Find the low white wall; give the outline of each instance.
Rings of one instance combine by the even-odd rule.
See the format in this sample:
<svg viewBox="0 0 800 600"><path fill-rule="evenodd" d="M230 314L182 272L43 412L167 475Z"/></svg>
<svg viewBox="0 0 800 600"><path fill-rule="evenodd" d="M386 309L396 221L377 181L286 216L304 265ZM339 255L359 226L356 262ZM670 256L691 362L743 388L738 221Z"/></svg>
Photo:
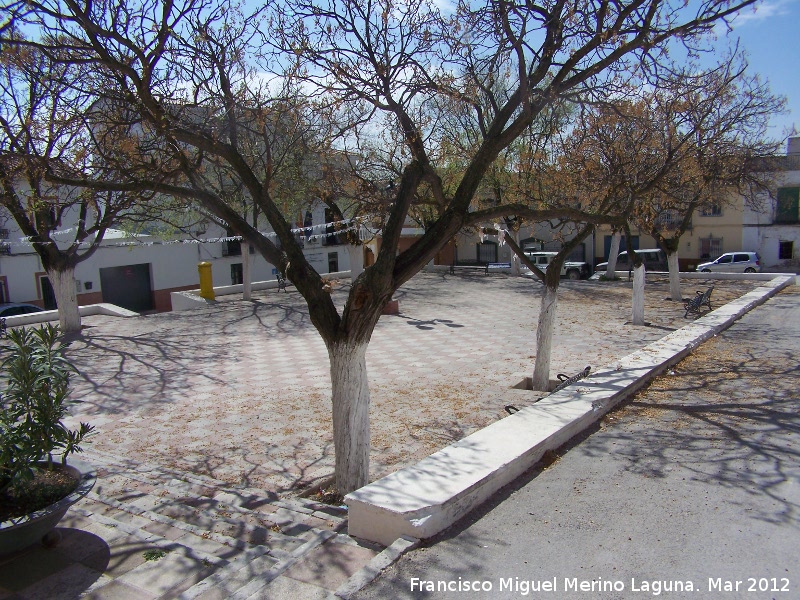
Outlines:
<svg viewBox="0 0 800 600"><path fill-rule="evenodd" d="M188 290L170 293L170 297L173 311L181 311L208 305L213 302L200 297L199 288L194 290ZM215 296L223 296L243 293L243 284L223 286L216 286L213 288ZM274 289L278 287L278 280L268 280L251 283L251 290L255 291L269 289ZM350 271L340 271L337 272L325 274L322 277L335 280L349 278L351 274ZM287 281L290 286L291 282Z"/></svg>
<svg viewBox="0 0 800 600"><path fill-rule="evenodd" d="M139 313L134 312L112 304L106 303L98 303L98 304L79 306L79 312L82 317L96 315L102 315L122 317L128 317L139 316ZM40 312L6 317L6 327L13 327L59 320L58 310L49 310Z"/></svg>

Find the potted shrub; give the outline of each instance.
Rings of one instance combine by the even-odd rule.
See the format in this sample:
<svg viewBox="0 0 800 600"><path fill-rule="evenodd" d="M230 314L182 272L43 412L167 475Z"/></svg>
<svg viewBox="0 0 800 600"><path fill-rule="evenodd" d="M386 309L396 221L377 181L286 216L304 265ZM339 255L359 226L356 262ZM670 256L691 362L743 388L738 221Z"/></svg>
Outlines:
<svg viewBox="0 0 800 600"><path fill-rule="evenodd" d="M23 328L9 331L10 353L2 362L0 393L0 554L16 551L41 539L54 544L58 537L45 538L64 515L68 507L89 492L95 480L95 471L84 463L68 458L81 450L79 445L92 430L92 426L81 422L79 429L69 429L62 421L66 414L71 374L76 370L64 355L65 345L57 327L49 325L31 329Z"/></svg>

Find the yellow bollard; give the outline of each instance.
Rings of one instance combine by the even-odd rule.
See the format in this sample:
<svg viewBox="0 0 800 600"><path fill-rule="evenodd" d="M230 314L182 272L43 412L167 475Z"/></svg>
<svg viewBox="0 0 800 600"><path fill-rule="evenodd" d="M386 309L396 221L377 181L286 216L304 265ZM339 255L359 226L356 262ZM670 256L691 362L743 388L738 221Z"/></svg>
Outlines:
<svg viewBox="0 0 800 600"><path fill-rule="evenodd" d="M200 282L200 296L205 299L210 300L215 300L215 296L213 288L212 267L211 263L207 262L200 262L198 265L199 278Z"/></svg>

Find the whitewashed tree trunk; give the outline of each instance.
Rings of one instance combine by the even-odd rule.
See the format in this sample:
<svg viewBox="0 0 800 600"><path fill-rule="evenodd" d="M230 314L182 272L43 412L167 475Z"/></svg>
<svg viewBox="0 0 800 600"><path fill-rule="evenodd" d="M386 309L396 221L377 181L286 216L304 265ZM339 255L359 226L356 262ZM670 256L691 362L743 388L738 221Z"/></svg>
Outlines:
<svg viewBox="0 0 800 600"><path fill-rule="evenodd" d="M370 398L366 365L366 354L368 343L340 342L328 345L332 386L333 425L335 456L336 488L339 493L346 494L367 484L369 476L370 433L369 422L369 408Z"/></svg>
<svg viewBox="0 0 800 600"><path fill-rule="evenodd" d="M670 296L673 301L681 301L682 299L680 284L680 279L678 253L674 252L667 254L670 289Z"/></svg>
<svg viewBox="0 0 800 600"><path fill-rule="evenodd" d="M243 300L250 300L252 291L251 284L251 269L250 248L250 244L244 241L241 243L242 259L242 272L243 294Z"/></svg>
<svg viewBox="0 0 800 600"><path fill-rule="evenodd" d="M556 318L557 300L557 288L546 286L543 294L537 329L536 345L537 349L532 384L534 390L548 391L553 332Z"/></svg>
<svg viewBox="0 0 800 600"><path fill-rule="evenodd" d="M351 275L351 281L355 281L360 274L364 271L364 250L363 246L356 246L351 244L347 246L349 258Z"/></svg>
<svg viewBox="0 0 800 600"><path fill-rule="evenodd" d="M606 279L614 279L621 238L621 232L615 232L612 237L607 266L606 271Z"/></svg>
<svg viewBox="0 0 800 600"><path fill-rule="evenodd" d="M519 258L516 254L512 252L511 261L512 259L512 275L518 276L521 274L520 263L521 262ZM519 231L513 231L513 238L517 246L519 246Z"/></svg>
<svg viewBox="0 0 800 600"><path fill-rule="evenodd" d="M63 270L47 270L48 277L55 295L59 314L59 323L62 332L76 332L81 330L81 319L77 299L76 287L74 275L74 267L69 267Z"/></svg>
<svg viewBox="0 0 800 600"><path fill-rule="evenodd" d="M632 321L633 325L644 325L644 297L646 273L644 263L640 266L634 268L633 292L632 297Z"/></svg>

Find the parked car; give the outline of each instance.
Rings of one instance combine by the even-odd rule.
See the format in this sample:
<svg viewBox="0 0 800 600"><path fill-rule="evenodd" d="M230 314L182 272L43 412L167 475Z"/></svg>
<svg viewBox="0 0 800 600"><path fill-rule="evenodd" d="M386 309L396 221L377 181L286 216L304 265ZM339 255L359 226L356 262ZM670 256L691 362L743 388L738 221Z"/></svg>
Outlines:
<svg viewBox="0 0 800 600"><path fill-rule="evenodd" d="M566 277L573 280L584 279L588 278L591 273L589 264L585 262L567 260L562 267L561 272L561 277ZM545 270L557 253L552 251L524 251L525 255L538 267L543 271Z"/></svg>
<svg viewBox="0 0 800 600"><path fill-rule="evenodd" d="M760 258L756 252L730 252L723 254L715 260L711 262L702 263L697 266L697 271L706 272L756 273L761 271Z"/></svg>
<svg viewBox="0 0 800 600"><path fill-rule="evenodd" d="M660 271L664 272L668 271L667 257L663 250L659 249L643 249L634 251L642 257L646 272L652 272ZM631 269L633 264L629 263L627 250L618 254L616 266L616 271L627 271ZM608 264L609 263L605 262L597 265L595 269L595 274L601 274L605 272Z"/></svg>
<svg viewBox="0 0 800 600"><path fill-rule="evenodd" d="M34 305L23 303L0 303L0 318L8 317L38 312L43 312L43 309Z"/></svg>

